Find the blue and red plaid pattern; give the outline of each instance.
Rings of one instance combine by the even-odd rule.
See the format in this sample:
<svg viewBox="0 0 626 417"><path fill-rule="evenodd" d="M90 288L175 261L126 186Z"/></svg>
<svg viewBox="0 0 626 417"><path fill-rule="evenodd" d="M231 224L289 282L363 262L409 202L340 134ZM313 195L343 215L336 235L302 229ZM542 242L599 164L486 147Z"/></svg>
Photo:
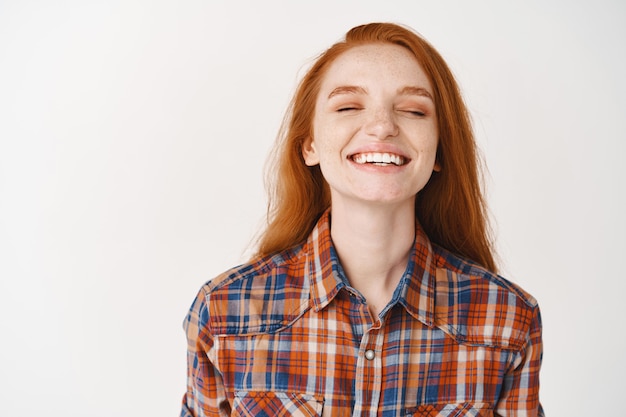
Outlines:
<svg viewBox="0 0 626 417"><path fill-rule="evenodd" d="M306 243L291 250L232 269L205 284L195 300L184 323L188 340L188 388L183 400L181 416L468 416L544 416L539 400L539 373L542 355L541 320L536 301L516 285L431 243L418 225L410 262L391 301L378 317L372 318L362 294L350 287L339 263L330 238L329 217L327 212L319 221Z"/></svg>

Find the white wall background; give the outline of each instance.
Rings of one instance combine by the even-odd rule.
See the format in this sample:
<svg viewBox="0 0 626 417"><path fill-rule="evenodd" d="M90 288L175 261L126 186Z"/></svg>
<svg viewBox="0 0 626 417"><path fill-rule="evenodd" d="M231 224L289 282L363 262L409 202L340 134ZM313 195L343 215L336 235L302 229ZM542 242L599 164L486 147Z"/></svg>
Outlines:
<svg viewBox="0 0 626 417"><path fill-rule="evenodd" d="M109 416L176 416L185 386L185 342L181 323L194 296L204 281L245 259L244 252L264 215L263 164L297 80L309 61L355 25L375 20L406 23L425 35L446 57L462 85L489 168L489 199L496 222L504 273L537 297L543 310L545 350L541 398L550 416L614 415L625 388L624 291L625 180L626 126L626 6L620 0L578 1L318 1L314 2L162 0L64 1L0 0L0 415Z"/></svg>

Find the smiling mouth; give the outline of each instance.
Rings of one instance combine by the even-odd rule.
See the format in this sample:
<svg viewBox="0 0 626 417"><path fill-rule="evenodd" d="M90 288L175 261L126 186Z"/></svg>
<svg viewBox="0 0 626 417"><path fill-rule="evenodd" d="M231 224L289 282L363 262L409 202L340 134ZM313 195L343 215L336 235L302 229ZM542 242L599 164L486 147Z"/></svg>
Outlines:
<svg viewBox="0 0 626 417"><path fill-rule="evenodd" d="M404 157L396 154L388 153L380 153L375 152L371 153L363 153L355 154L350 157L352 161L358 164L372 164L380 166L390 166L388 165L402 166L408 162Z"/></svg>

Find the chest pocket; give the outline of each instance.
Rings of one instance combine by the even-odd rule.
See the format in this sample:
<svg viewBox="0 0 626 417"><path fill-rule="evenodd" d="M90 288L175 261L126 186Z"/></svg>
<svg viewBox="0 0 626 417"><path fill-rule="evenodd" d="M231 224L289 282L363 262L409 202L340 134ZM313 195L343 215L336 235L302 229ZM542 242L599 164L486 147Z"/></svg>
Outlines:
<svg viewBox="0 0 626 417"><path fill-rule="evenodd" d="M292 416L297 417L321 417L323 408L323 398L306 394L287 392L277 392L249 391L247 392L237 392L234 399L233 410L231 416L236 417L288 417Z"/></svg>
<svg viewBox="0 0 626 417"><path fill-rule="evenodd" d="M463 403L459 404L426 404L407 410L406 417L493 417L493 411L489 404L481 403Z"/></svg>

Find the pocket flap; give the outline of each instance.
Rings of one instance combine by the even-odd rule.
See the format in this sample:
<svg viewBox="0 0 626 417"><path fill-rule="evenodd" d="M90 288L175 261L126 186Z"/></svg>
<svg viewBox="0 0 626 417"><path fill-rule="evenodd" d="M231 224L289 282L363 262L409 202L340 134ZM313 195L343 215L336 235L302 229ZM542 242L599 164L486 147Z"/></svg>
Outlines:
<svg viewBox="0 0 626 417"><path fill-rule="evenodd" d="M322 415L323 405L323 398L314 395L290 392L245 391L247 392L236 392L234 402L232 416L259 417L317 417Z"/></svg>
<svg viewBox="0 0 626 417"><path fill-rule="evenodd" d="M458 404L424 404L406 411L408 416L418 417L493 417L493 412L489 404L483 403L462 403Z"/></svg>

